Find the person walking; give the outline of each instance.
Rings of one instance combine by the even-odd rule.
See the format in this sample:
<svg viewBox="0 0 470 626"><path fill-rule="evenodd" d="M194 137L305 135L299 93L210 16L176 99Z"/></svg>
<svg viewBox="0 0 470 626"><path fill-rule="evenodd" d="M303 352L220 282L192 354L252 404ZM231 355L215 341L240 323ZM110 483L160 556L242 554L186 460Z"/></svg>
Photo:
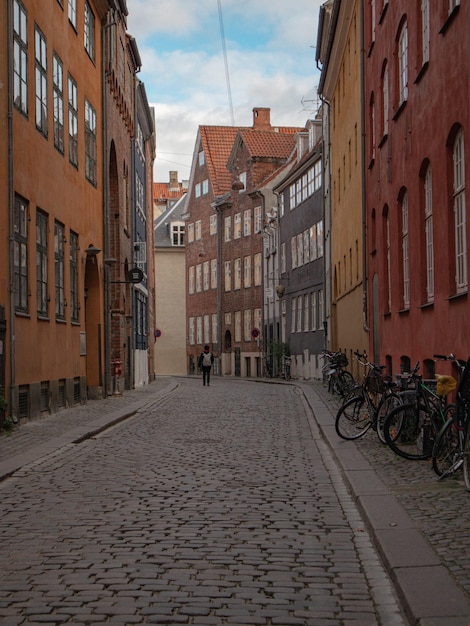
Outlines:
<svg viewBox="0 0 470 626"><path fill-rule="evenodd" d="M203 385L205 386L207 381L207 387L210 383L210 374L212 365L214 361L214 357L208 345L204 345L204 351L200 355L198 361L198 366L201 371L202 369L203 381Z"/></svg>

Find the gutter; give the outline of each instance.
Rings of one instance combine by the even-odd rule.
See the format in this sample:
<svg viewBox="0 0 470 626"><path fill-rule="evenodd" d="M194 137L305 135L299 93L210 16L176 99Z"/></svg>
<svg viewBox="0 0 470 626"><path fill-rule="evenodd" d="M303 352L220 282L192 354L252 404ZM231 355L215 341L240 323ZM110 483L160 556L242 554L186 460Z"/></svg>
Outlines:
<svg viewBox="0 0 470 626"><path fill-rule="evenodd" d="M360 16L360 47L361 51L360 60L360 77L361 99L361 154L362 164L361 169L362 175L361 188L362 196L362 258L363 266L362 289L363 325L363 330L369 334L370 330L368 321L367 266L367 217L366 194L366 170L365 166L366 160L365 112L365 62L364 29L364 0L360 0L359 4Z"/></svg>

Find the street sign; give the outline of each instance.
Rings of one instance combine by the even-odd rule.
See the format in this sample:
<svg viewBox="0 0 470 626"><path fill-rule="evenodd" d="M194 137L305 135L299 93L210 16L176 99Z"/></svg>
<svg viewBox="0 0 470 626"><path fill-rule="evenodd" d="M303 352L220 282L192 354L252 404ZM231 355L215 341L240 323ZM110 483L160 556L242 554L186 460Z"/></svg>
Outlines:
<svg viewBox="0 0 470 626"><path fill-rule="evenodd" d="M259 335L259 329L255 328L254 328L251 333L251 334L253 338L257 338Z"/></svg>
<svg viewBox="0 0 470 626"><path fill-rule="evenodd" d="M127 280L132 283L139 283L143 281L144 275L143 271L139 268L136 267L129 270L127 276Z"/></svg>
<svg viewBox="0 0 470 626"><path fill-rule="evenodd" d="M162 333L160 329L156 329L155 332L155 337L158 338L162 335Z"/></svg>

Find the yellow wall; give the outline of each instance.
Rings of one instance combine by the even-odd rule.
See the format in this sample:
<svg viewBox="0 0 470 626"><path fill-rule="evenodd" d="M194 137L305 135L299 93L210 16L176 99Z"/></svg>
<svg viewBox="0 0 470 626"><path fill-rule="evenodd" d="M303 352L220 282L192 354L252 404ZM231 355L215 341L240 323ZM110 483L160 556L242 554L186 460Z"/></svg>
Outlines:
<svg viewBox="0 0 470 626"><path fill-rule="evenodd" d="M185 269L185 248L160 248L156 253L155 267L156 281L156 328L160 329L162 333L155 343L155 369L157 375L183 375L187 374L186 351L186 309L185 292L186 288Z"/></svg>
<svg viewBox="0 0 470 626"><path fill-rule="evenodd" d="M346 351L367 349L368 345L367 335L363 329L362 297L363 281L363 263L362 252L363 248L362 155L360 56L361 51L360 32L359 2L356 0L345 40L339 44L343 51L337 74L331 105L331 181L332 203L332 298L334 305L332 310L331 329L332 348Z"/></svg>

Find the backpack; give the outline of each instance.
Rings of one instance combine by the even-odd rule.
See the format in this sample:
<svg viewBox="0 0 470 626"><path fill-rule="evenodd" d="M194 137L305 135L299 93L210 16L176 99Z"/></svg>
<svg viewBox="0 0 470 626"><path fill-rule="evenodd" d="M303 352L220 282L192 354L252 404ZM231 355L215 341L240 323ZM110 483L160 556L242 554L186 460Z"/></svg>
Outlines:
<svg viewBox="0 0 470 626"><path fill-rule="evenodd" d="M211 352L205 353L205 351L202 355L202 366L205 367L210 367L212 364L212 354Z"/></svg>

